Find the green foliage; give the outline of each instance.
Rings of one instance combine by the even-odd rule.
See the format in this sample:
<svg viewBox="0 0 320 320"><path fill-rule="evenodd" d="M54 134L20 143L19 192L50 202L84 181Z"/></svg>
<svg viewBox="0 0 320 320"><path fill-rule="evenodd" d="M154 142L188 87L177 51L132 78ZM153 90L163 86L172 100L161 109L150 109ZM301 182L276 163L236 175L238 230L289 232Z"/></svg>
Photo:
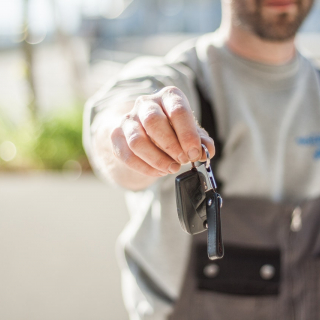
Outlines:
<svg viewBox="0 0 320 320"><path fill-rule="evenodd" d="M84 156L84 151L82 145L82 114L73 110L72 112L68 112L46 120L42 123L38 129L37 139L35 139L34 148L34 155L41 160L45 168L56 169L62 169L66 161L71 159L78 160Z"/></svg>
<svg viewBox="0 0 320 320"><path fill-rule="evenodd" d="M29 122L19 126L15 126L8 121L0 121L0 170L22 170L35 169L62 170L68 160L73 160L79 162L84 170L89 170L89 165L82 146L82 112L81 108L71 108L73 109L61 110L51 115L36 122ZM1 144L5 141L11 141L16 147L17 152L15 157L10 161L4 161L1 157Z"/></svg>

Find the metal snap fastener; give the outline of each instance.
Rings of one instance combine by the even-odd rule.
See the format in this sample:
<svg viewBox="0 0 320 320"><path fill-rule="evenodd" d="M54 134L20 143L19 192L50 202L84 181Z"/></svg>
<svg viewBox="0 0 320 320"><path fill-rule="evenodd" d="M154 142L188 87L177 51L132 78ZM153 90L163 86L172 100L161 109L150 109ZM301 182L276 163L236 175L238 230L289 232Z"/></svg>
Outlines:
<svg viewBox="0 0 320 320"><path fill-rule="evenodd" d="M302 227L302 210L300 206L296 207L292 213L291 224L290 229L291 227L291 231L296 232L300 231Z"/></svg>
<svg viewBox="0 0 320 320"><path fill-rule="evenodd" d="M218 265L214 263L212 263L205 266L205 268L203 270L204 275L209 278L213 278L217 276L219 272L219 268L220 269Z"/></svg>
<svg viewBox="0 0 320 320"><path fill-rule="evenodd" d="M273 278L275 274L275 270L274 266L273 266L269 264L264 264L260 269L260 274L261 278L265 280L269 280Z"/></svg>

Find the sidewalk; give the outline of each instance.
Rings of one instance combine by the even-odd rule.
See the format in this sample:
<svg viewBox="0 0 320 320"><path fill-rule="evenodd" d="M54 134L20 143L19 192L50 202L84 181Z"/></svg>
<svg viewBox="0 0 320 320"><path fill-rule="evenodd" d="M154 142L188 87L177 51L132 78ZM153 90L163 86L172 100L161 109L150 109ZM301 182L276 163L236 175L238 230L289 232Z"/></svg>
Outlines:
<svg viewBox="0 0 320 320"><path fill-rule="evenodd" d="M0 319L14 320L128 320L122 301L120 283L120 273L115 258L115 240L128 219L122 192L100 182L92 175L85 175L73 182L58 174L47 173L45 174L1 174L0 179L0 281L1 285L0 296L1 305L0 312Z"/></svg>

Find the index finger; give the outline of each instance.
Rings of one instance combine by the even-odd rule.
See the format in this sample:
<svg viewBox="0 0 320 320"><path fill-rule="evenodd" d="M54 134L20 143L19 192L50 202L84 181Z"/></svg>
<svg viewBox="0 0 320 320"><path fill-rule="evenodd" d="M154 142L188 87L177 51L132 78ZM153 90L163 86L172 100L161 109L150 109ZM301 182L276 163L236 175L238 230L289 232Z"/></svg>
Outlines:
<svg viewBox="0 0 320 320"><path fill-rule="evenodd" d="M191 109L188 101L186 97L183 92L179 89L175 87L165 87L161 92L161 105L173 128L176 134L180 144L185 154L186 154L190 161L198 161L202 154L201 143L200 136L197 130L197 126Z"/></svg>

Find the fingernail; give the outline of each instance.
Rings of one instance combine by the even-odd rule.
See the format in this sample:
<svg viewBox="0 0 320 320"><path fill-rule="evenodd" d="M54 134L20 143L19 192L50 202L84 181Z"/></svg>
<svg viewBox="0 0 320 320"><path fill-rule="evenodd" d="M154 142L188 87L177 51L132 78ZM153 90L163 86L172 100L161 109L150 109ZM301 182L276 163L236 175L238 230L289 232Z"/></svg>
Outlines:
<svg viewBox="0 0 320 320"><path fill-rule="evenodd" d="M168 174L165 172L160 172L159 170L158 174L161 176L166 176Z"/></svg>
<svg viewBox="0 0 320 320"><path fill-rule="evenodd" d="M181 164L185 164L189 162L189 160L186 155L182 152L183 153L179 154L178 159Z"/></svg>
<svg viewBox="0 0 320 320"><path fill-rule="evenodd" d="M190 161L195 160L199 158L199 154L200 154L198 149L196 148L194 148L188 151L188 156L190 160Z"/></svg>
<svg viewBox="0 0 320 320"><path fill-rule="evenodd" d="M172 173L177 173L175 172L179 171L180 167L180 164L176 163L172 163L169 168L169 171Z"/></svg>

